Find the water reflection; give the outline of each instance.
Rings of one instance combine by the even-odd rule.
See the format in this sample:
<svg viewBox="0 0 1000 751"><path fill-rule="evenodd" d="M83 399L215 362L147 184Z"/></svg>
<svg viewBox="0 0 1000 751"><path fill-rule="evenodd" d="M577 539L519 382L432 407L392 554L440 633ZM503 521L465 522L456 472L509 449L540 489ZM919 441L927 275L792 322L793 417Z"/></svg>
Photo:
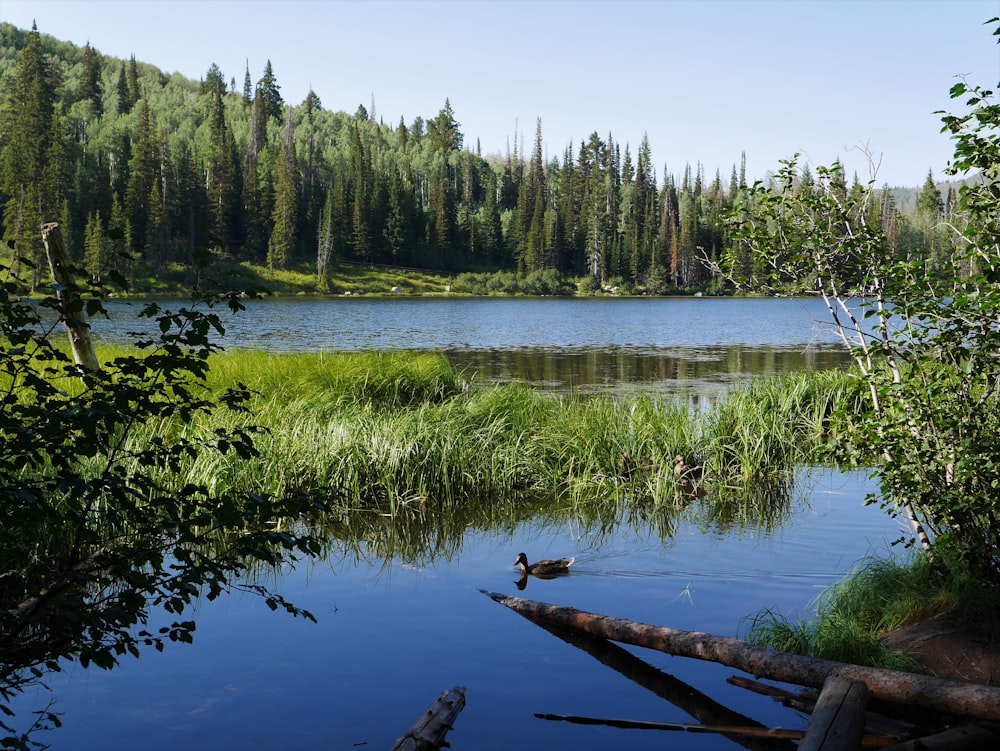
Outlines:
<svg viewBox="0 0 1000 751"><path fill-rule="evenodd" d="M219 312L227 333L222 343L228 348L262 349L274 352L400 350L445 352L465 372L490 381L520 380L539 388L576 393L650 391L693 398L717 395L733 383L754 375L842 367L848 358L827 324L828 315L820 300L760 298L565 299L377 299L281 299L248 301L247 310L235 315ZM155 332L154 322L135 320L142 302L109 301L110 319L97 318L91 321L96 339L111 342L132 341L131 331L137 328ZM184 304L179 301L163 301L165 306L175 308Z"/></svg>
<svg viewBox="0 0 1000 751"><path fill-rule="evenodd" d="M527 525L539 536L551 538L568 534L596 549L626 535L637 543L668 547L683 522L696 524L703 532L719 537L748 531L769 532L781 526L792 512L796 501L795 477L791 474L730 487L700 487L697 493L678 492L670 500L663 500L664 494L650 494L638 483L631 493L594 494L567 504L550 496L472 500L442 509L420 501L394 508L346 508L327 517L321 527L313 531L327 544L321 559L356 565L380 566L392 561L416 567L445 564L459 557L470 534L481 534L496 539L513 537Z"/></svg>
<svg viewBox="0 0 1000 751"><path fill-rule="evenodd" d="M452 350L447 352L449 359L457 369L481 379L494 382L519 381L540 389L585 395L611 392L622 395L639 392L681 397L717 396L733 385L755 376L765 376L796 371L812 371L844 367L849 363L849 356L841 346L833 344L815 344L804 347L725 346L693 347L678 347L665 350L639 350L623 348L568 350L529 348L506 350Z"/></svg>

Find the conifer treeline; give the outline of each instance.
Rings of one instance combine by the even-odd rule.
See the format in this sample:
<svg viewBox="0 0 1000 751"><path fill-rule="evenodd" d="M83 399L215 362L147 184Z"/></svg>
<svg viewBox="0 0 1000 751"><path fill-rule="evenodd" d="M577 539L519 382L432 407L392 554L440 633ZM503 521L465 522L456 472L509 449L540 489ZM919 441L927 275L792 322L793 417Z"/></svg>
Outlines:
<svg viewBox="0 0 1000 751"><path fill-rule="evenodd" d="M707 178L700 165L685 168L679 181L663 169L658 180L649 143L644 137L636 152L596 133L547 162L539 120L530 155L514 151L487 157L467 143L448 99L432 119L386 124L361 105L353 115L324 109L314 91L297 107L284 102L270 60L255 85L247 65L241 89L213 63L200 83L165 74L150 65L105 57L88 45L82 48L2 23L0 27L0 185L5 241L22 256L40 255L39 224L59 220L69 248L95 277L112 267L127 274L158 275L173 265L191 263L195 251L213 243L233 259L279 268L311 266L322 280L338 262L363 262L452 271L491 270L547 271L659 293L720 287L701 260L721 256L728 242L722 217L747 183L743 158L724 181L719 171ZM933 229L951 201L942 199L930 175L914 212L900 211L885 190L879 216L900 252L913 256L943 251L941 235Z"/></svg>

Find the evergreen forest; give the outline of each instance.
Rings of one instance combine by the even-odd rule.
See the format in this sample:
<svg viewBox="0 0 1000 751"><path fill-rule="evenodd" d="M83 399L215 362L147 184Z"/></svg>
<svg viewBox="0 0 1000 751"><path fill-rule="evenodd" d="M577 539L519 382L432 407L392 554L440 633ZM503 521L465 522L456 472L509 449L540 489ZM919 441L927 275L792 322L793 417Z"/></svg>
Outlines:
<svg viewBox="0 0 1000 751"><path fill-rule="evenodd" d="M486 153L464 133L447 97L435 116L385 124L376 114L374 101L351 112L328 110L313 90L299 105L286 102L270 60L255 82L248 65L241 81L210 63L200 82L165 73L150 64L104 56L88 44L82 47L0 23L0 200L5 255L35 260L35 270L43 268L40 224L59 221L71 258L96 280L113 271L141 285L173 271L188 269L206 248L228 261L276 270L293 269L315 275L319 290L339 264L385 265L442 272L513 272L557 281L574 280L576 290L619 289L634 293L725 292L756 276L737 262L724 283L716 260L731 254L725 216L748 188L743 154L728 173L705 174L701 163L686 164L679 176L657 167L647 138L636 147L595 132L549 159L540 119L529 150L516 134L504 154ZM944 227L958 195L950 184L937 185L930 171L922 189L881 189L869 219L884 229L890 255L944 267L953 241ZM803 188L815 184L808 165L799 176Z"/></svg>

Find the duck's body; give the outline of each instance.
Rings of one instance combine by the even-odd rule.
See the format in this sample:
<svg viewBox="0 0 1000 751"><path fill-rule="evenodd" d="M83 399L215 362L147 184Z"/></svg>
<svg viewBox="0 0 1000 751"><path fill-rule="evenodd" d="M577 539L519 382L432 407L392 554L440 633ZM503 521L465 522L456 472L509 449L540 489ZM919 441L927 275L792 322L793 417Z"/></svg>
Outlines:
<svg viewBox="0 0 1000 751"><path fill-rule="evenodd" d="M677 455L675 459L674 473L676 478L683 482L691 482L700 480L703 473L702 466L688 464L683 455Z"/></svg>
<svg viewBox="0 0 1000 751"><path fill-rule="evenodd" d="M576 558L566 558L551 560L541 560L529 564L526 554L522 552L518 555L515 565L519 566L522 576L532 575L540 577L551 576L568 573L570 567L574 562Z"/></svg>

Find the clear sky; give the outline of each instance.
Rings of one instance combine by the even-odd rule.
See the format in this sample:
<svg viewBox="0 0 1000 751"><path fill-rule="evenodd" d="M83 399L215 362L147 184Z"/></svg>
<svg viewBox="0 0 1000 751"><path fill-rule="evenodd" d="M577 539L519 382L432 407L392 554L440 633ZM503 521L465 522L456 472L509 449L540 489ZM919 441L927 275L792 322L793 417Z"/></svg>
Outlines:
<svg viewBox="0 0 1000 751"><path fill-rule="evenodd" d="M41 33L82 45L87 42L104 54L147 62L198 80L214 62L241 90L247 64L255 84L269 59L285 102L300 104L312 87L326 109L354 112L361 104L389 124L436 116L448 97L468 145L500 155L522 142L530 153L539 117L548 157L559 156L596 132L636 151L644 134L648 136L658 179L700 162L710 180L719 169L725 181L745 151L748 178L756 179L778 168L778 160L800 152L816 165L838 158L865 180L870 175L862 146L880 161L879 184L920 186L931 169L939 180L954 151L935 110L961 111L948 94L958 75L992 88L1000 81L1000 49L986 21L1000 14L1000 0L683 0L607 1L369 0L0 0L0 20L28 29L35 20Z"/></svg>

